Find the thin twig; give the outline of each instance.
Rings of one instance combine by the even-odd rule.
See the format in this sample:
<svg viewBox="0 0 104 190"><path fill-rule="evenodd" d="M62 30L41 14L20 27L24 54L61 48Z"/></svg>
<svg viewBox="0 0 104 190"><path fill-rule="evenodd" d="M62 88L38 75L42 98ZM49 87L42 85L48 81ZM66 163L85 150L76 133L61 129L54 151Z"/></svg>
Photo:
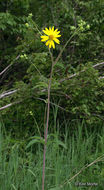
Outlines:
<svg viewBox="0 0 104 190"><path fill-rule="evenodd" d="M100 161L104 161L101 159L104 159L104 155L103 155L99 157L95 160L86 166L86 165L82 168L81 169L81 170L69 179L65 181L62 185L59 186L62 187L65 185L65 184L70 182L76 177L83 171L94 164Z"/></svg>
<svg viewBox="0 0 104 190"><path fill-rule="evenodd" d="M64 50L68 44L74 36L76 31L73 33L73 34L65 44L63 48L62 49L54 62L54 65L58 62Z"/></svg>
<svg viewBox="0 0 104 190"><path fill-rule="evenodd" d="M6 97L4 96L8 96L12 94L13 94L19 90L13 90L11 91L2 93L1 95L0 93L0 99Z"/></svg>
<svg viewBox="0 0 104 190"><path fill-rule="evenodd" d="M6 67L1 73L0 71L0 76L6 72L6 71L14 64L12 63ZM14 59L16 60L21 56L19 55Z"/></svg>
<svg viewBox="0 0 104 190"><path fill-rule="evenodd" d="M14 102L6 105L0 108L0 111L5 109L13 105L20 103L22 101L17 101L19 102Z"/></svg>
<svg viewBox="0 0 104 190"><path fill-rule="evenodd" d="M104 76L100 76L102 77L99 77L99 79L103 79L104 77Z"/></svg>
<svg viewBox="0 0 104 190"><path fill-rule="evenodd" d="M1 77L2 73L3 75L5 71L6 72L9 68L10 67L14 64L12 63L6 67L0 74Z"/></svg>
<svg viewBox="0 0 104 190"><path fill-rule="evenodd" d="M67 112L69 112L69 111L62 107L50 101L50 104L55 106ZM35 98L37 99L45 102L46 104L46 100L41 98Z"/></svg>
<svg viewBox="0 0 104 190"><path fill-rule="evenodd" d="M103 66L104 64L104 62L102 62L100 63L95 64L97 65L93 65L94 68L99 66Z"/></svg>
<svg viewBox="0 0 104 190"><path fill-rule="evenodd" d="M75 74L73 74L66 78L60 80L59 82L61 83L65 81L66 80L68 80L78 75L76 72ZM95 65L91 66L94 68L99 66L103 66L104 64L104 62L100 62L102 63L99 63ZM85 72L85 70L83 70L79 72L79 74L83 72ZM99 79L104 78L104 77L99 77Z"/></svg>
<svg viewBox="0 0 104 190"><path fill-rule="evenodd" d="M20 89L15 90L6 92L4 92L1 94L0 95L0 99L6 97L4 96L8 96L18 91ZM61 83L65 81L66 80L68 80L76 76L78 74L76 73L74 74L73 74L66 78L60 80L59 82ZM91 66L94 68L99 66L103 66L104 64L104 62L100 62L102 63L96 63L98 64ZM47 89L42 89L41 92L43 92L47 91ZM99 79L103 79L104 77L104 76L100 76ZM80 73L83 72L85 72L85 70L81 70L83 71L80 71ZM40 92L39 91L39 93L40 93Z"/></svg>

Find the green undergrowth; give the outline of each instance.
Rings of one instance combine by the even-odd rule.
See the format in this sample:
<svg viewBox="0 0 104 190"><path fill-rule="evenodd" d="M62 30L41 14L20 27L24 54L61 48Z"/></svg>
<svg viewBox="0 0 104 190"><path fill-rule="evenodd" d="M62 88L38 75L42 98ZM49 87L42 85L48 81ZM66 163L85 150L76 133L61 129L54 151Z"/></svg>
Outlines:
<svg viewBox="0 0 104 190"><path fill-rule="evenodd" d="M98 132L94 131L92 132L85 128L84 123L80 124L77 124L71 135L70 132L69 124L65 124L66 132L63 136L59 134L58 130L53 134L48 134L48 140L46 160L46 174L45 189L48 190L70 190L68 189L75 190L90 189L103 190L104 184L104 133L103 126ZM8 136L3 124L1 124L0 143L0 190L30 190L28 189L35 190L41 190L41 185L43 157L43 148L44 140L40 137L34 136L27 140L14 139L10 134L10 132ZM78 187L78 183L80 183Z"/></svg>

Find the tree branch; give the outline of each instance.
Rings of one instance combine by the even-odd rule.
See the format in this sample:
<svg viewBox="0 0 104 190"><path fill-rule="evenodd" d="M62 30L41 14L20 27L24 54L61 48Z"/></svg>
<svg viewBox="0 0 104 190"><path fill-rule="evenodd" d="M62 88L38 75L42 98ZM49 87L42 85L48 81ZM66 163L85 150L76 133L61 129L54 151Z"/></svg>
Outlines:
<svg viewBox="0 0 104 190"><path fill-rule="evenodd" d="M78 74L76 73L74 74L73 74L66 78L60 80L59 82L61 83L65 81L66 80L68 80L72 78ZM102 63L99 63L95 65L91 66L94 68L98 67L99 66L103 66L104 64L104 62L100 62ZM85 72L85 70L81 70L83 71L80 71L80 73L83 72ZM104 77L99 77L99 79L102 78L104 78Z"/></svg>
<svg viewBox="0 0 104 190"><path fill-rule="evenodd" d="M18 91L19 90L15 90L11 91L0 94L0 99L4 97L12 94Z"/></svg>
<svg viewBox="0 0 104 190"><path fill-rule="evenodd" d="M2 73L3 75L5 71L6 72L9 68L10 67L14 64L12 63L6 67L0 74L1 77Z"/></svg>
<svg viewBox="0 0 104 190"><path fill-rule="evenodd" d="M16 89L11 91L5 92L4 91L1 95L0 93L0 99L6 97L4 96L8 96L12 94L13 94L19 90L20 89ZM76 73L74 74L73 74L66 78L60 80L59 82L61 83L65 81L66 80L68 80L76 76L78 74ZM103 66L104 64L104 62L99 63L98 64L91 66L94 68L95 68L99 66ZM47 91L47 89L43 89L43 90L40 91L43 92ZM104 76L100 76L99 79L103 79L104 77ZM85 72L85 70L81 70L83 71L80 71L80 73L83 72Z"/></svg>
<svg viewBox="0 0 104 190"><path fill-rule="evenodd" d="M13 64L12 62L11 64L6 67L0 74L0 76L6 72ZM20 56L21 55L18 55L15 60L17 60Z"/></svg>
<svg viewBox="0 0 104 190"><path fill-rule="evenodd" d="M20 103L22 101L18 101L18 102L11 103L4 106L0 108L0 111L5 109L13 105Z"/></svg>

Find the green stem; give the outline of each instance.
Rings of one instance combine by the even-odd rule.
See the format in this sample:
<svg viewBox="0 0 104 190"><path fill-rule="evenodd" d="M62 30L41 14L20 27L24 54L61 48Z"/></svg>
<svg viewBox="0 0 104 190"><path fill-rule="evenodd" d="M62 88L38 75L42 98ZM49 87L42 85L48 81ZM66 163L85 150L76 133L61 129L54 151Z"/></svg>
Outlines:
<svg viewBox="0 0 104 190"><path fill-rule="evenodd" d="M44 134L45 142L44 146L43 161L43 167L42 182L42 190L44 190L45 183L44 185L45 179L45 165L46 155L47 141L48 130L49 124L49 120L50 106L50 96L51 84L53 72L53 68L56 63L57 63L61 56L63 52L67 45L73 37L75 34L76 32L76 30L66 43L60 52L58 56L54 62L53 57L53 56L49 48L49 52L51 57L52 64L50 76L48 87L48 96L47 111L47 117L46 128Z"/></svg>
<svg viewBox="0 0 104 190"><path fill-rule="evenodd" d="M50 51L50 48L49 51L51 56L52 64L50 76L48 87L48 96L47 111L47 120L46 127L44 135L45 141L44 147L43 160L43 167L42 182L42 190L44 190L45 175L45 166L46 154L47 140L48 130L49 124L49 120L50 106L50 94L51 84L53 72L54 62L52 54Z"/></svg>

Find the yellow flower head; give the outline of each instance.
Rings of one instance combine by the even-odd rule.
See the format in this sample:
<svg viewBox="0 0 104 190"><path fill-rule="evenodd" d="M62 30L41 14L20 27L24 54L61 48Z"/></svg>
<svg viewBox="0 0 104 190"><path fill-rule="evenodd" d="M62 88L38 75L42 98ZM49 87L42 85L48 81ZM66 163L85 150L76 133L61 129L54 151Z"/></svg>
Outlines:
<svg viewBox="0 0 104 190"><path fill-rule="evenodd" d="M57 38L61 36L60 34L59 36L60 31L57 30L59 29L54 30L54 26L51 28L50 26L49 29L45 28L46 29L42 31L46 34L45 36L41 36L42 39L40 40L43 42L47 41L46 42L46 46L49 46L50 49L51 47L55 48L55 44L54 41L58 44L60 44L60 42Z"/></svg>

